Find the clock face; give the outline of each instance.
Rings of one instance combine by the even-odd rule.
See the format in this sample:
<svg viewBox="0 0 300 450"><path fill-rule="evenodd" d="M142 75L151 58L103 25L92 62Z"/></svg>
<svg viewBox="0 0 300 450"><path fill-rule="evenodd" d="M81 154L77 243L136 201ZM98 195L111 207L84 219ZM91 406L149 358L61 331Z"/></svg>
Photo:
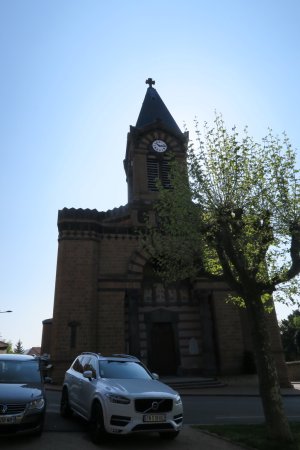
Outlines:
<svg viewBox="0 0 300 450"><path fill-rule="evenodd" d="M156 140L152 142L152 147L156 152L160 152L161 153L166 151L167 149L167 144L162 140Z"/></svg>

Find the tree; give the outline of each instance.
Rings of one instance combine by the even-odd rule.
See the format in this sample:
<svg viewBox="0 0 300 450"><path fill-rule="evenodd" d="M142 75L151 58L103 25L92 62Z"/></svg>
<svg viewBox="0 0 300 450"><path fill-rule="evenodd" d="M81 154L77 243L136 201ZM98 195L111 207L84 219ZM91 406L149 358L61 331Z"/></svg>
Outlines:
<svg viewBox="0 0 300 450"><path fill-rule="evenodd" d="M21 340L19 339L14 349L14 353L17 354L24 354L25 350L23 347Z"/></svg>
<svg viewBox="0 0 300 450"><path fill-rule="evenodd" d="M9 354L13 353L13 346L11 341L10 341L5 342L9 345L8 346L6 350L6 353Z"/></svg>
<svg viewBox="0 0 300 450"><path fill-rule="evenodd" d="M217 114L212 128L205 124L203 135L196 124L197 149L193 143L188 148L186 167L179 166L175 159L171 163L171 177L172 189L164 190L161 186L159 198L154 207L156 218L149 220L144 244L160 275L168 281L187 278L196 278L200 275L225 280L233 291L230 300L245 308L252 335L260 391L269 437L288 442L293 439L283 408L279 382L275 363L271 350L271 341L267 324L267 316L274 306L273 293L278 296L277 300L286 300L299 292L300 253L300 186L295 161L295 154L286 135L274 137L272 131L259 143L249 136L246 128L241 138L235 128L227 132L222 116Z"/></svg>
<svg viewBox="0 0 300 450"><path fill-rule="evenodd" d="M286 361L292 361L299 360L300 356L300 311L295 309L287 318L282 320L279 325L282 342L283 348L285 353Z"/></svg>

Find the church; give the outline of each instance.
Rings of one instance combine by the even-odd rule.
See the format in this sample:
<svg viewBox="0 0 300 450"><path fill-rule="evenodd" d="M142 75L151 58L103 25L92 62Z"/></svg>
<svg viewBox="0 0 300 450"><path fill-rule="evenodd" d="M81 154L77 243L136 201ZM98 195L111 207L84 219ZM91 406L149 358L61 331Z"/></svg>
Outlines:
<svg viewBox="0 0 300 450"><path fill-rule="evenodd" d="M53 317L43 321L42 352L50 355L53 367L51 375L54 382L61 382L65 371L77 355L85 350L104 354L123 353L138 356L152 371L162 375L196 375L209 376L248 373L255 370L250 336L245 311L225 301L229 292L227 284L202 278L192 282L187 280L167 285L157 276L140 244L138 230L144 227L145 213L149 213L158 194L156 182L158 178L166 189L170 188L168 154L172 153L181 164L185 164L189 137L187 132L182 132L155 88L153 79L149 78L146 82L148 86L135 126L130 126L124 162L124 167L128 190L128 201L126 205L106 211L84 209L64 208L58 212L58 248ZM270 316L270 327L277 364L284 371L284 360L275 311Z"/></svg>

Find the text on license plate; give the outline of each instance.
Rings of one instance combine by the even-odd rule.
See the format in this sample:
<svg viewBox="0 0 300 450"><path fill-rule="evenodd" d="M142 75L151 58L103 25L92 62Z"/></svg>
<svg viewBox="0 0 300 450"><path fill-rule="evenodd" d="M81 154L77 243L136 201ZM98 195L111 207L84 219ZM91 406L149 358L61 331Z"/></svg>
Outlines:
<svg viewBox="0 0 300 450"><path fill-rule="evenodd" d="M12 416L0 416L0 424L12 424L16 422L16 417Z"/></svg>
<svg viewBox="0 0 300 450"><path fill-rule="evenodd" d="M166 416L163 414L148 414L143 416L143 421L146 422L152 422L150 423L157 422L165 422L166 420Z"/></svg>

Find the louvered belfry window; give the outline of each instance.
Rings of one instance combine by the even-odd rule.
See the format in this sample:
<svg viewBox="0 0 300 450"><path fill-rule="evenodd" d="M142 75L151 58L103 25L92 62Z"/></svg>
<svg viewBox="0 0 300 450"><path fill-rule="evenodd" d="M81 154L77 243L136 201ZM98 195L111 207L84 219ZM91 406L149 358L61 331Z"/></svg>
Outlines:
<svg viewBox="0 0 300 450"><path fill-rule="evenodd" d="M148 189L151 191L157 191L156 183L159 178L159 161L155 159L152 159L148 158L147 161L147 167L148 185Z"/></svg>
<svg viewBox="0 0 300 450"><path fill-rule="evenodd" d="M147 161L148 190L153 191L157 191L158 189L156 185L157 181L160 180L163 186L163 187L167 189L171 187L170 180L169 168L169 164L168 160L161 159L161 160L156 159L152 158L148 158Z"/></svg>
<svg viewBox="0 0 300 450"><path fill-rule="evenodd" d="M169 162L166 160L162 160L161 163L161 177L162 183L164 188L168 189L171 187L170 178L170 171Z"/></svg>

